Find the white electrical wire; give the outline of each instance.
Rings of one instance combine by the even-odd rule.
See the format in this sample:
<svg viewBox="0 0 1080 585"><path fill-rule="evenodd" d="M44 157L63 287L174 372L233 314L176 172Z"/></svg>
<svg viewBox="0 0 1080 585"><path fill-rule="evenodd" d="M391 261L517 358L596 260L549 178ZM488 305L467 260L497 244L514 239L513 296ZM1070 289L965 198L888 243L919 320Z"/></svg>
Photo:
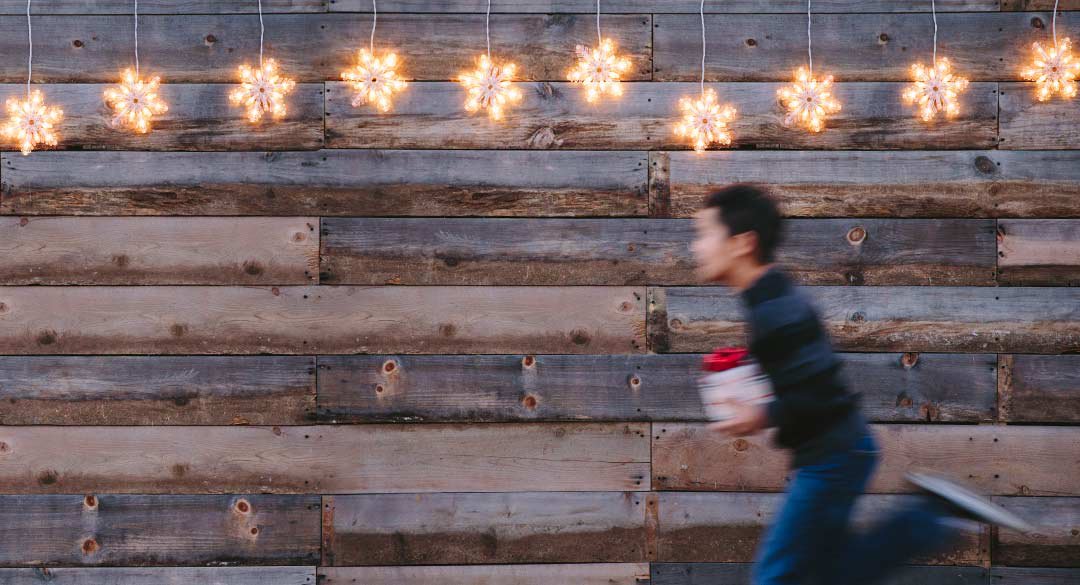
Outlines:
<svg viewBox="0 0 1080 585"><path fill-rule="evenodd" d="M377 4L376 0L372 0L373 8L373 20L371 32L370 37L370 51L374 56L374 45L375 31L377 23Z"/></svg>
<svg viewBox="0 0 1080 585"><path fill-rule="evenodd" d="M139 76L139 63L138 40L138 0L134 0L134 45L136 78Z"/></svg>
<svg viewBox="0 0 1080 585"><path fill-rule="evenodd" d="M27 98L29 101L31 90L30 90L32 74L32 67L33 45L32 36L31 13L31 0L27 0L27 12L28 44L29 48L28 55L28 63L27 94Z"/></svg>
<svg viewBox="0 0 1080 585"><path fill-rule="evenodd" d="M936 4L935 0L931 0L934 29L933 52L933 64L936 69L937 58L936 60L937 49L938 27L936 16Z"/></svg>
<svg viewBox="0 0 1080 585"><path fill-rule="evenodd" d="M705 73L706 55L706 42L705 25L704 10L705 0L701 0L699 10L701 26L702 48L701 70L700 79L700 89L702 94L704 94Z"/></svg>
<svg viewBox="0 0 1080 585"><path fill-rule="evenodd" d="M808 52L808 64L809 72L812 78L813 72L812 49L811 24L811 0L807 0L807 30Z"/></svg>
<svg viewBox="0 0 1080 585"><path fill-rule="evenodd" d="M491 56L490 47L491 44L490 39L490 20L491 4L491 0L488 0L487 4L487 8L485 21L486 33L487 55L489 61Z"/></svg>
<svg viewBox="0 0 1080 585"><path fill-rule="evenodd" d="M260 39L259 43L260 55L260 68L264 67L263 66L263 58L264 36L265 29L264 25L262 8L262 4L261 0L258 0L258 5L260 28Z"/></svg>
<svg viewBox="0 0 1080 585"><path fill-rule="evenodd" d="M596 26L598 39L598 44L601 44L602 42L600 23L600 0L597 0L596 4L597 8Z"/></svg>
<svg viewBox="0 0 1080 585"><path fill-rule="evenodd" d="M1055 51L1058 46L1056 31L1056 20L1058 9L1058 0L1055 0L1052 19L1052 31L1054 43Z"/></svg>

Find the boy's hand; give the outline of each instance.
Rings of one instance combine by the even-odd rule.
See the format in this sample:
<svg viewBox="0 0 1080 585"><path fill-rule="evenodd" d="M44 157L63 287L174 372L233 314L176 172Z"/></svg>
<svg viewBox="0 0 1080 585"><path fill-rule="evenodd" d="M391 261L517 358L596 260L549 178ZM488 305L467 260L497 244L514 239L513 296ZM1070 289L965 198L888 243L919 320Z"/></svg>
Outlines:
<svg viewBox="0 0 1080 585"><path fill-rule="evenodd" d="M766 409L764 405L734 402L730 402L726 405L733 410L735 414L732 418L723 421L710 423L707 427L709 430L733 437L752 435L767 427L768 422Z"/></svg>

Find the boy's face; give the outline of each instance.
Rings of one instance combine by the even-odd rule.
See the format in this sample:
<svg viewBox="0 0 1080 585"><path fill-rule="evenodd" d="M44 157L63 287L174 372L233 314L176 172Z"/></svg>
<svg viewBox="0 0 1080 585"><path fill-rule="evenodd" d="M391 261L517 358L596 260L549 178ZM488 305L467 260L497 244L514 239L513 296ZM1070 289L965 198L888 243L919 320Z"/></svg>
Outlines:
<svg viewBox="0 0 1080 585"><path fill-rule="evenodd" d="M725 282L733 269L748 257L753 257L756 238L755 233L749 232L732 236L728 228L722 221L719 209L714 207L701 210L694 215L695 238L690 247L697 265L696 274L699 279L706 282Z"/></svg>

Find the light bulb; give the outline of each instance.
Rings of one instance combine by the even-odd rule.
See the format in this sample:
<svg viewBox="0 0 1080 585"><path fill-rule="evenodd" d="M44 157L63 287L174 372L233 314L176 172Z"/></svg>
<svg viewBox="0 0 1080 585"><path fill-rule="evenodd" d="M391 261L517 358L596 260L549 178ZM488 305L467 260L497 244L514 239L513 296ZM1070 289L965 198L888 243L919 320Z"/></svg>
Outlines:
<svg viewBox="0 0 1080 585"><path fill-rule="evenodd" d="M467 111L474 112L480 109L486 109L490 118L494 120L501 120L507 104L519 102L523 97L521 91L513 85L513 78L516 67L513 63L508 62L500 65L492 61L485 53L479 57L477 69L459 75L459 82L466 88L467 94L465 105Z"/></svg>

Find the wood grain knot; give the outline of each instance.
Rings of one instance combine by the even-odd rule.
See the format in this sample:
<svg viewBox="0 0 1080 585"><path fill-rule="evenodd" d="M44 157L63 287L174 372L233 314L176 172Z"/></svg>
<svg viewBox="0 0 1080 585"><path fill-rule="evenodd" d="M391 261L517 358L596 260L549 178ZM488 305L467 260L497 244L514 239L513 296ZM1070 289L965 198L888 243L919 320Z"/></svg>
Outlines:
<svg viewBox="0 0 1080 585"><path fill-rule="evenodd" d="M914 367L917 363L919 358L919 354L912 352L906 352L901 357L901 362L903 366L907 369Z"/></svg>
<svg viewBox="0 0 1080 585"><path fill-rule="evenodd" d="M996 168L996 165L992 159L984 155L977 156L974 163L977 170L982 173L986 174L990 174L994 172Z"/></svg>
<svg viewBox="0 0 1080 585"><path fill-rule="evenodd" d="M388 360L384 363L383 368L384 372L388 373L393 372L396 368L396 363L392 360Z"/></svg>
<svg viewBox="0 0 1080 585"><path fill-rule="evenodd" d="M92 538L88 538L83 542L82 546L82 550L85 555L90 555L97 551L99 547L99 545L96 540Z"/></svg>
<svg viewBox="0 0 1080 585"><path fill-rule="evenodd" d="M251 509L249 502L245 499L239 499L234 506L235 511L241 514L248 514Z"/></svg>
<svg viewBox="0 0 1080 585"><path fill-rule="evenodd" d="M533 367L535 363L535 359L534 356L529 355L523 357L522 362L523 366L529 368Z"/></svg>
<svg viewBox="0 0 1080 585"><path fill-rule="evenodd" d="M641 384L641 379L636 375L632 375L629 379L629 383L631 387L637 389Z"/></svg>
<svg viewBox="0 0 1080 585"><path fill-rule="evenodd" d="M1036 16L1031 18L1030 23L1032 27L1037 29L1041 29L1045 28L1045 23L1041 18Z"/></svg>
<svg viewBox="0 0 1080 585"><path fill-rule="evenodd" d="M749 448L749 443L744 439L736 439L733 443L733 447L736 451L741 452L745 451Z"/></svg>
<svg viewBox="0 0 1080 585"><path fill-rule="evenodd" d="M846 237L850 244L859 244L863 242L867 235L866 229L860 226L856 226L849 230Z"/></svg>
<svg viewBox="0 0 1080 585"><path fill-rule="evenodd" d="M86 495L84 498L84 506L89 510L93 510L97 509L98 503L96 496L92 495Z"/></svg>
<svg viewBox="0 0 1080 585"><path fill-rule="evenodd" d="M755 47L758 44L755 38L748 38L745 42L747 46L751 47Z"/></svg>
<svg viewBox="0 0 1080 585"><path fill-rule="evenodd" d="M525 408L529 410L535 410L538 404L538 400L536 396L531 394L527 394L522 399L522 403Z"/></svg>

